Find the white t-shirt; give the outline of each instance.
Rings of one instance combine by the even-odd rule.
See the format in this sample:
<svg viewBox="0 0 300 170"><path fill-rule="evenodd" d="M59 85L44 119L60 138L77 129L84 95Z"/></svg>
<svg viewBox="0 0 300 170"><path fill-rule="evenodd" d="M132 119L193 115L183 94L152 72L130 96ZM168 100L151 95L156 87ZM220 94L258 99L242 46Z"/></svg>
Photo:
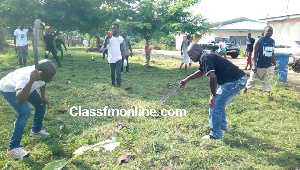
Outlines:
<svg viewBox="0 0 300 170"><path fill-rule="evenodd" d="M183 40L182 44L183 56L188 56L187 51L188 46L189 44L188 45L189 41L190 40L186 39L184 40Z"/></svg>
<svg viewBox="0 0 300 170"><path fill-rule="evenodd" d="M109 38L108 43L108 47L107 45L108 51L108 62L111 63L116 63L117 61L122 59L121 50L121 46L120 46L121 44L124 40L125 39L121 36L116 37L112 36L112 38Z"/></svg>
<svg viewBox="0 0 300 170"><path fill-rule="evenodd" d="M226 43L221 41L220 40L219 44L221 47L222 48L226 48Z"/></svg>
<svg viewBox="0 0 300 170"><path fill-rule="evenodd" d="M16 46L23 46L28 45L27 37L28 29L24 29L21 31L20 29L16 29L14 32L14 34L16 37Z"/></svg>
<svg viewBox="0 0 300 170"><path fill-rule="evenodd" d="M25 87L25 85L29 82L30 78L30 74L35 68L35 66L26 66L28 67L23 67L16 70L10 73L0 80L0 91L5 92L16 92L17 89L21 89ZM35 81L32 86L30 90L30 93L46 84L45 83L45 81Z"/></svg>
<svg viewBox="0 0 300 170"><path fill-rule="evenodd" d="M82 44L84 45L88 45L88 40L84 39L86 40L83 40Z"/></svg>

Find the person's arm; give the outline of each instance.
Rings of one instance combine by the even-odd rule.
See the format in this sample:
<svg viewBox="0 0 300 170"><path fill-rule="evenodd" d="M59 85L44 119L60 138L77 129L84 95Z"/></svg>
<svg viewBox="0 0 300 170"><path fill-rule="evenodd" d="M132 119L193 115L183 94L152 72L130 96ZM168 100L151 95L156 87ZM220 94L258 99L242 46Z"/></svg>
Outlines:
<svg viewBox="0 0 300 170"><path fill-rule="evenodd" d="M210 107L214 107L215 106L215 102L214 101L216 96L217 82L217 77L214 71L210 71L212 72L209 72L207 76L209 77L209 82L211 94L210 96L209 105Z"/></svg>
<svg viewBox="0 0 300 170"><path fill-rule="evenodd" d="M50 104L46 98L45 95L46 84L44 84L41 88L40 86L40 90L41 96L40 95L41 106L44 102L49 108L50 106Z"/></svg>
<svg viewBox="0 0 300 170"><path fill-rule="evenodd" d="M183 86L185 86L188 81L202 77L204 74L204 72L202 72L199 70L194 73L185 78L186 79L181 80L180 84Z"/></svg>
<svg viewBox="0 0 300 170"><path fill-rule="evenodd" d="M182 52L183 47L183 43L182 41L181 48L181 55L183 55L183 50Z"/></svg>
<svg viewBox="0 0 300 170"><path fill-rule="evenodd" d="M107 48L107 46L109 42L108 42L110 37L108 35L105 37L104 44L104 48Z"/></svg>
<svg viewBox="0 0 300 170"><path fill-rule="evenodd" d="M275 55L273 50L272 53L272 62L274 67L275 65L275 70L276 68L276 60Z"/></svg>
<svg viewBox="0 0 300 170"><path fill-rule="evenodd" d="M124 51L125 47L124 40L123 41L120 45L121 53L123 59L125 59L125 49Z"/></svg>
<svg viewBox="0 0 300 170"><path fill-rule="evenodd" d="M16 42L16 36L14 36L14 43L15 51L17 51Z"/></svg>
<svg viewBox="0 0 300 170"><path fill-rule="evenodd" d="M132 58L132 53L133 55L131 44L129 39L129 46L128 44L129 48L129 49L131 53L130 54Z"/></svg>
<svg viewBox="0 0 300 170"><path fill-rule="evenodd" d="M259 48L261 44L261 40L259 39L254 43L254 47L253 54L254 52L253 57L253 69L252 69L255 73L257 70L257 57L259 56L257 56Z"/></svg>
<svg viewBox="0 0 300 170"><path fill-rule="evenodd" d="M57 52L56 44L55 39L55 37L53 40L54 50Z"/></svg>
<svg viewBox="0 0 300 170"><path fill-rule="evenodd" d="M20 105L24 104L27 101L30 94L30 90L32 86L32 84L36 81L40 80L40 77L41 71L35 70L33 70L30 75L30 79L26 85L21 89L17 89L16 91L16 95L17 103Z"/></svg>

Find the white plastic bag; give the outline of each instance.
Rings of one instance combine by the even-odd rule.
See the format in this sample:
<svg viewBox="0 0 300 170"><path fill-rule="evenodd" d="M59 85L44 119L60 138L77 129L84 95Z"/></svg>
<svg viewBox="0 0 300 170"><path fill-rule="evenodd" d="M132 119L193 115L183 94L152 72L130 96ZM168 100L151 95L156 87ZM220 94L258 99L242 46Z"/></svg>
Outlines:
<svg viewBox="0 0 300 170"><path fill-rule="evenodd" d="M127 65L127 61L128 60L124 59L124 67L128 66Z"/></svg>

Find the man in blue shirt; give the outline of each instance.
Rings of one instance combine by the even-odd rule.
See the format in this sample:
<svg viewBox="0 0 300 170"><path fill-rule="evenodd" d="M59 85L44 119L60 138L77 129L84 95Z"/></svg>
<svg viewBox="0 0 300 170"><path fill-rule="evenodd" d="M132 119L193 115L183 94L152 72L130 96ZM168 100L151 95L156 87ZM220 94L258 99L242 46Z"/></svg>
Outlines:
<svg viewBox="0 0 300 170"><path fill-rule="evenodd" d="M259 38L255 43L254 45L254 49L253 66L252 71L248 80L245 88L243 92L246 93L248 88L252 88L254 85L258 80L262 81L262 91L265 91L270 93L271 89L270 88L270 82L269 78L271 74L274 74L274 70L276 66L276 62L275 58L274 51L275 42L271 37L273 33L273 28L270 26L268 26L264 28L264 36Z"/></svg>

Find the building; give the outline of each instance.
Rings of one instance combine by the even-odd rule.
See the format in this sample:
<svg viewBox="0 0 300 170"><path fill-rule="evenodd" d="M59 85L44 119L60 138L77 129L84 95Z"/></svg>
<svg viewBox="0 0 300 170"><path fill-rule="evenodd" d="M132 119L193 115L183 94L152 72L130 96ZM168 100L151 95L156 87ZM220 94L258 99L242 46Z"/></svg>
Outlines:
<svg viewBox="0 0 300 170"><path fill-rule="evenodd" d="M267 24L268 26L272 26L273 30L273 34L272 38L276 41L281 41L298 40L299 42L300 38L300 14L291 14L289 15L281 16L265 18L260 20L268 23Z"/></svg>
<svg viewBox="0 0 300 170"><path fill-rule="evenodd" d="M260 22L243 17L239 18L238 18L221 22L213 23L212 33L210 34L204 35L204 37L207 36L216 36L227 37L231 41L236 44L240 44L241 50L245 50L246 48L246 44L247 34L250 33L255 40L262 33L264 29L267 25L265 22L261 21ZM176 50L180 50L182 39L183 41L185 35L183 33L182 35L178 34L176 36ZM200 40L199 39L193 41L197 43Z"/></svg>

